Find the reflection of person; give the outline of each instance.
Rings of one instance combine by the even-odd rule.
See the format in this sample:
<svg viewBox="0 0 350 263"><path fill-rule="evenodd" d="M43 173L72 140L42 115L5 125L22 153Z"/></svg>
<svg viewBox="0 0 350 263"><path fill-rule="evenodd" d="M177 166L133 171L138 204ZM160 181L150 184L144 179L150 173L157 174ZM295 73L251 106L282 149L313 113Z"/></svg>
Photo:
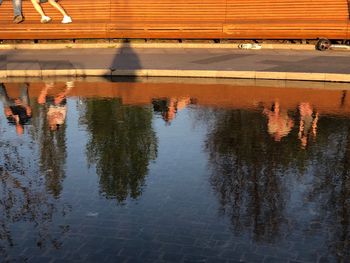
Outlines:
<svg viewBox="0 0 350 263"><path fill-rule="evenodd" d="M165 100L164 99L158 100L154 100L152 101L153 107L155 112L161 112L161 114L164 120L168 123L169 123L175 118L178 111L184 108L189 104L191 103L191 99L187 97L186 98L182 98L176 99L178 98L172 98Z"/></svg>
<svg viewBox="0 0 350 263"><path fill-rule="evenodd" d="M301 143L301 147L304 148L307 146L309 134L311 132L312 137L315 138L316 136L317 130L318 114L317 112L313 113L313 109L309 103L303 103L305 102L301 103L300 102L299 108L300 118L299 129L298 138L300 139Z"/></svg>
<svg viewBox="0 0 350 263"><path fill-rule="evenodd" d="M52 131L59 129L60 126L64 124L66 116L67 109L66 102L66 97L69 92L75 83L71 82L67 82L66 87L64 91L57 94L58 95L52 96L48 95L48 91L53 87L53 83L46 84L44 88L41 92L38 98L38 103L44 105L48 106L47 112L47 116L49 127Z"/></svg>
<svg viewBox="0 0 350 263"><path fill-rule="evenodd" d="M22 0L12 0L13 9L14 13L14 17L13 22L16 24L20 23L24 21L24 18L22 14ZM3 0L0 0L0 5L1 5Z"/></svg>
<svg viewBox="0 0 350 263"><path fill-rule="evenodd" d="M63 18L62 23L64 24L71 23L72 21L71 17L69 16L68 15L61 5L54 0L31 0L32 3L35 9L41 16L41 23L47 23L51 21L51 18L45 15L45 14L40 4L48 2L55 8L63 15Z"/></svg>
<svg viewBox="0 0 350 263"><path fill-rule="evenodd" d="M4 84L0 84L0 98L3 103L5 115L9 122L16 125L16 130L17 134L22 135L24 130L23 125L27 124L31 117L31 108L29 105L28 87L27 84L23 84L20 90L20 97L14 99L10 99L5 88Z"/></svg>
<svg viewBox="0 0 350 263"><path fill-rule="evenodd" d="M268 130L269 134L273 137L275 141L279 141L284 137L288 135L294 125L294 124L293 120L289 117L286 111L281 111L280 108L279 102L275 102L272 107L270 111L270 109L264 109L263 113L268 117Z"/></svg>

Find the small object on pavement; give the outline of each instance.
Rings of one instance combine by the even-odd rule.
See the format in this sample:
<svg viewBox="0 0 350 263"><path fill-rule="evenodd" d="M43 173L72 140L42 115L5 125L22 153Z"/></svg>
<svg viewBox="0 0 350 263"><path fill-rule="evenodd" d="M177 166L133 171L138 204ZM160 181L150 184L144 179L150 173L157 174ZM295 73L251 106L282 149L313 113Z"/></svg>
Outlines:
<svg viewBox="0 0 350 263"><path fill-rule="evenodd" d="M350 46L348 45L339 45L333 44L335 45L331 45L330 48L330 49L335 50L350 50Z"/></svg>
<svg viewBox="0 0 350 263"><path fill-rule="evenodd" d="M263 47L259 44L255 44L257 43L251 44L252 43L249 43L245 44L240 44L239 43L238 48L243 49L260 49Z"/></svg>
<svg viewBox="0 0 350 263"><path fill-rule="evenodd" d="M331 45L331 41L328 39L324 38L320 38L316 44L316 49L320 51L324 51L330 49Z"/></svg>
<svg viewBox="0 0 350 263"><path fill-rule="evenodd" d="M320 38L316 44L316 49L321 51L330 50L350 50L350 45L349 47L348 42L345 42L345 44L332 44L331 41L325 38Z"/></svg>

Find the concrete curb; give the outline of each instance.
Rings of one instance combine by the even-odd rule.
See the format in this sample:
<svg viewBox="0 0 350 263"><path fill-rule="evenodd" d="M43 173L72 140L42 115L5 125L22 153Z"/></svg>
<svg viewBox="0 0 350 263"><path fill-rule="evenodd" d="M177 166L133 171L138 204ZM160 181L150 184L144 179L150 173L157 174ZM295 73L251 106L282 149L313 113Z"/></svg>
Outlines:
<svg viewBox="0 0 350 263"><path fill-rule="evenodd" d="M152 69L121 70L105 69L59 69L47 70L43 69L39 70L27 69L29 70L0 70L0 78L25 77L40 77L38 78L54 76L73 76L75 77L86 76L133 77L179 77L202 78L221 78L244 79L256 79L279 80L315 81L338 82L350 82L350 74L317 73L293 72L274 72L252 71L228 71L206 70L174 70Z"/></svg>
<svg viewBox="0 0 350 263"><path fill-rule="evenodd" d="M0 50L22 50L26 49L33 50L40 50L47 49L45 50L56 49L78 49L109 48L117 49L124 48L167 48L171 49L182 48L189 48L198 49L202 48L211 49L238 49L239 43L225 44L203 43L70 43L55 44L0 44ZM315 50L315 46L308 44L261 44L263 50L275 49L286 50Z"/></svg>

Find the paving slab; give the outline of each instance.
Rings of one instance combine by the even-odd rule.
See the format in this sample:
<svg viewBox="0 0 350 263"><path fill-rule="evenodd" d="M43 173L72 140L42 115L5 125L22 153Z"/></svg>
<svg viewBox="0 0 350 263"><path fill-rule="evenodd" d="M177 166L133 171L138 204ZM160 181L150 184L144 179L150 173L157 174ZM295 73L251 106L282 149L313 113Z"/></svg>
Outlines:
<svg viewBox="0 0 350 263"><path fill-rule="evenodd" d="M323 52L312 50L272 50L268 49L254 50L244 50L224 48L215 49L211 48L161 48L147 47L134 48L123 45L117 48L105 48L41 49L0 50L1 77L27 77L60 76L64 75L81 76L97 76L101 75L128 76L210 77L221 78L239 78L297 80L350 82L350 51L331 51Z"/></svg>

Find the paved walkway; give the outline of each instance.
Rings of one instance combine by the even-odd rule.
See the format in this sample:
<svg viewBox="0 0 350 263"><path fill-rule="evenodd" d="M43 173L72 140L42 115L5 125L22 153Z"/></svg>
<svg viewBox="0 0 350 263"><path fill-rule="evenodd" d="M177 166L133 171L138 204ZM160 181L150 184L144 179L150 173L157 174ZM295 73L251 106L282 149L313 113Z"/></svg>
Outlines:
<svg viewBox="0 0 350 263"><path fill-rule="evenodd" d="M55 75L80 75L95 76L101 75L122 76L138 76L203 77L275 79L300 80L333 81L350 82L350 51L329 51L325 52L305 50L253 50L202 48L132 48L127 46L118 48L70 49L20 50L13 49L7 50L0 50L0 78L21 76L40 77Z"/></svg>

